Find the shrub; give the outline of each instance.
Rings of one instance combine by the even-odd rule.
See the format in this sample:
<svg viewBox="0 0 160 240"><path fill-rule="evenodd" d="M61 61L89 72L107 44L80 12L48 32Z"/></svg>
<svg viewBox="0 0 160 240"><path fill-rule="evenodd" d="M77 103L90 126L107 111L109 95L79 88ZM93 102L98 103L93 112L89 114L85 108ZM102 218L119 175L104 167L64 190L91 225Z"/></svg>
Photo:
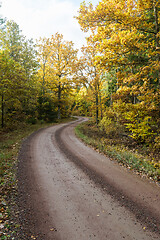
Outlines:
<svg viewBox="0 0 160 240"><path fill-rule="evenodd" d="M100 121L99 126L101 131L105 131L105 132L108 136L109 134L114 135L116 131L117 127L116 129L116 125L114 121L110 118L106 116L107 117L102 117L104 118Z"/></svg>

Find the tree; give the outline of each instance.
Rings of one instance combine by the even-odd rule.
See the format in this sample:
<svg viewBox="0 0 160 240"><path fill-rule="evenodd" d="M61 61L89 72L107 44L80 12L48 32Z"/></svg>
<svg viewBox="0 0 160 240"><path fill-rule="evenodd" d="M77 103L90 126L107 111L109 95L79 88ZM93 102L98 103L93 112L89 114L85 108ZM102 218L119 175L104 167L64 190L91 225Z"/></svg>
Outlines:
<svg viewBox="0 0 160 240"><path fill-rule="evenodd" d="M36 80L37 64L35 46L32 40L28 40L22 35L18 25L12 21L7 21L3 28L0 29L1 59L1 69L0 73L1 85L1 93L2 127L4 126L4 119L6 123L9 122L11 126L11 122L9 118L13 117L12 118L12 122L27 119L35 115L37 95L37 84Z"/></svg>
<svg viewBox="0 0 160 240"><path fill-rule="evenodd" d="M74 115L83 116L91 116L91 110L90 108L91 104L91 100L89 103L88 98L88 89L86 87L82 87L78 89L77 89L75 94L73 107L72 111Z"/></svg>
<svg viewBox="0 0 160 240"><path fill-rule="evenodd" d="M99 2L95 9L94 9L92 4L86 5L85 2L82 3L79 11L79 15L77 18L81 26L82 30L87 31L94 28L96 29L96 34L94 38L95 41L98 42L98 49L100 54L97 58L97 60L101 66L109 70L115 66L119 71L119 67L123 71L127 69L129 73L139 66L151 64L150 59L153 61L159 61L159 22L158 22L160 10L160 5L159 1L153 0L141 0L137 1L131 0L125 1L109 0Z"/></svg>
<svg viewBox="0 0 160 240"><path fill-rule="evenodd" d="M23 112L22 111L23 98L26 90L25 89L27 85L26 84L26 79L24 69L4 52L0 51L0 86L1 106L1 124L2 128L4 127L5 123L5 122L9 121L9 118L12 118L12 121L16 120L15 117L20 119L23 116L19 114Z"/></svg>
<svg viewBox="0 0 160 240"><path fill-rule="evenodd" d="M47 94L47 89L51 89L50 88L47 77L48 72L49 60L49 56L51 51L50 44L50 39L48 38L40 38L38 42L37 40L37 49L38 53L37 58L38 58L39 66L40 67L38 73L38 80L40 84L38 106L39 119L43 119L46 120L45 114L46 115L47 115L45 109L46 101L48 104L48 101L47 101L49 97ZM50 108L53 108L53 104L49 103L50 107L52 104L52 107Z"/></svg>
<svg viewBox="0 0 160 240"><path fill-rule="evenodd" d="M64 41L63 39L63 35L57 34L54 35L56 36L52 36L51 40L51 44L52 52L50 57L50 61L51 65L50 71L51 77L53 73L53 87L58 96L58 119L62 118L61 117L61 104L62 96L63 92L68 91L73 88L72 73L73 75L74 66L77 60L77 50L74 50L72 42Z"/></svg>
<svg viewBox="0 0 160 240"><path fill-rule="evenodd" d="M19 28L18 24L13 21L7 21L4 28L2 30L1 28L1 33L0 37L2 48L3 49L8 52L10 57L15 61L19 63L25 70L28 80L36 73L38 65L37 60L37 55L35 46L36 47L32 39L28 40L23 36L22 32Z"/></svg>
<svg viewBox="0 0 160 240"><path fill-rule="evenodd" d="M23 35L22 37L21 32L18 25L13 21L7 21L6 24L5 29L2 30L1 33L2 48L6 50L8 50L10 57L14 59L15 61L20 63L21 62L22 46L22 41Z"/></svg>
<svg viewBox="0 0 160 240"><path fill-rule="evenodd" d="M43 98L45 94L46 82L47 80L46 79L47 71L49 63L49 57L51 52L50 43L50 39L48 38L40 38L38 42L37 40L38 55L38 59L40 67L39 71L41 78L42 82L41 80L41 88L42 98Z"/></svg>
<svg viewBox="0 0 160 240"><path fill-rule="evenodd" d="M99 115L100 109L101 108L102 109L101 95L102 79L102 73L100 69L99 70L95 60L97 55L96 46L95 42L93 41L93 37L89 37L88 39L87 37L87 46L82 48L81 52L82 50L83 56L81 57L81 61L83 65L83 72L85 72L86 81L85 85L89 87L91 89L93 96L94 96L93 101L95 108L95 114L96 124L98 125L100 114ZM102 112L101 110L101 114L102 116Z"/></svg>
<svg viewBox="0 0 160 240"><path fill-rule="evenodd" d="M72 42L66 41L63 40L63 35L57 33L54 35L49 39L47 39L43 40L43 42L42 47L40 44L40 55L42 59L43 60L39 63L41 64L41 68L40 73L43 85L46 84L47 91L50 90L52 94L53 92L55 95L55 103L57 104L58 110L58 119L62 118L61 117L61 113L63 106L66 102L68 94L71 94L73 88L75 84L73 80L74 78L73 78L75 70L75 66L77 61L77 52L78 51L73 48L74 44Z"/></svg>
<svg viewBox="0 0 160 240"><path fill-rule="evenodd" d="M87 5L85 2L82 3L79 11L79 15L77 18L81 26L82 30L86 31L96 29L94 39L99 53L96 57L97 64L103 69L106 69L108 72L115 71L117 80L117 90L115 94L113 94L113 106L117 104L118 108L114 108L120 113L124 123L126 120L126 125L132 133L133 138L135 135L136 122L143 122L143 128L141 124L137 133L136 138L142 138L151 141L153 140L153 136L157 134L159 127L159 117L160 110L158 105L160 90L160 78L159 39L159 34L160 25L159 21L160 11L160 2L156 0L137 0L139 1L129 0L125 1L109 0L107 1L103 0L94 8L92 4ZM136 114L136 121L131 119L135 111L140 111L141 108L141 115ZM147 131L143 134L146 127ZM128 115L125 113L129 111ZM123 108L122 112L119 111Z"/></svg>

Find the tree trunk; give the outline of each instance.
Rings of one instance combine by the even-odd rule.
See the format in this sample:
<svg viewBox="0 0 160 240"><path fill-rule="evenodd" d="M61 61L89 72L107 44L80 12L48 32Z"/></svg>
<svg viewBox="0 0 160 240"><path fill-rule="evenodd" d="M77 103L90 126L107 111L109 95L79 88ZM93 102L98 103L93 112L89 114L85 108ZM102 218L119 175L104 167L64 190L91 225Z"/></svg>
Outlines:
<svg viewBox="0 0 160 240"><path fill-rule="evenodd" d="M61 86L59 81L58 92L58 119L61 119Z"/></svg>
<svg viewBox="0 0 160 240"><path fill-rule="evenodd" d="M98 93L96 89L96 125L98 125L99 118L98 120L99 116L99 112L98 105L99 105L98 102L99 104L98 99Z"/></svg>
<svg viewBox="0 0 160 240"><path fill-rule="evenodd" d="M1 118L2 117L1 125L3 129L4 125L4 97L2 92L2 104L1 106L2 114Z"/></svg>
<svg viewBox="0 0 160 240"><path fill-rule="evenodd" d="M102 103L101 92L100 95L100 105L101 117L101 121L103 118L103 112L102 107Z"/></svg>
<svg viewBox="0 0 160 240"><path fill-rule="evenodd" d="M160 48L160 39L159 35L160 29L158 22L158 10L156 4L157 1L156 0L153 4L154 10L155 26L156 34L156 45L157 55L157 59L160 65L160 52L159 54ZM158 75L159 81L159 87L160 85L160 70Z"/></svg>

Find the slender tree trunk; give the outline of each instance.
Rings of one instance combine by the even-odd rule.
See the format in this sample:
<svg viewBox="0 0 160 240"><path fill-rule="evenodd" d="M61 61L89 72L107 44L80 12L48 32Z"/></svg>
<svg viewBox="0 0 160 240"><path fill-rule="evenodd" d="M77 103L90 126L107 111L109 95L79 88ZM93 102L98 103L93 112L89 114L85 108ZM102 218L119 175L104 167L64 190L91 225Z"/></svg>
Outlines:
<svg viewBox="0 0 160 240"><path fill-rule="evenodd" d="M101 121L103 117L102 105L102 102L101 93L100 94L100 105L101 117Z"/></svg>
<svg viewBox="0 0 160 240"><path fill-rule="evenodd" d="M100 115L102 121L103 116L102 107L102 100L101 95L100 86L99 85L100 85L98 81L98 88L99 98L100 111L101 117Z"/></svg>
<svg viewBox="0 0 160 240"><path fill-rule="evenodd" d="M42 88L42 95L44 101L45 89L45 73L43 73L43 77Z"/></svg>
<svg viewBox="0 0 160 240"><path fill-rule="evenodd" d="M1 125L3 129L4 125L4 96L2 92L2 105L1 103L2 116L1 115L2 118Z"/></svg>
<svg viewBox="0 0 160 240"><path fill-rule="evenodd" d="M160 52L159 54L160 48L160 39L159 35L160 29L158 22L158 10L156 5L157 1L154 1L153 5L154 11L155 24L156 36L156 43L157 55L157 59L160 65ZM159 73L159 77L158 75L159 79L159 87L160 85L160 70Z"/></svg>
<svg viewBox="0 0 160 240"><path fill-rule="evenodd" d="M42 121L43 117L44 108L43 110L44 107L44 103L45 89L45 64L44 62L42 70L43 72L43 78L41 79L43 79L42 83L40 96L39 109L40 109L39 112L39 117Z"/></svg>
<svg viewBox="0 0 160 240"><path fill-rule="evenodd" d="M99 107L98 109L99 105L98 107L99 103L98 88L97 73L96 67L94 65L94 69L95 73L94 71L95 77L95 93L96 97L95 95L96 100L95 98L96 102L96 124L98 127L99 117Z"/></svg>
<svg viewBox="0 0 160 240"><path fill-rule="evenodd" d="M60 82L61 78L61 74L60 63L60 47L61 45L59 41L58 44L58 60L57 58L58 62L58 68L59 72L58 76L59 78L58 93L58 119L61 119L61 80Z"/></svg>
<svg viewBox="0 0 160 240"><path fill-rule="evenodd" d="M117 91L119 88L119 83L118 74L117 77ZM116 69L116 73L118 73L118 69Z"/></svg>
<svg viewBox="0 0 160 240"><path fill-rule="evenodd" d="M114 105L113 104L112 93L111 91L110 102L110 106Z"/></svg>
<svg viewBox="0 0 160 240"><path fill-rule="evenodd" d="M96 124L98 127L99 117L99 102L98 89L98 84L96 80L95 92L96 96Z"/></svg>
<svg viewBox="0 0 160 240"><path fill-rule="evenodd" d="M99 104L98 99L98 92L96 90L96 124L98 125L99 118L98 120L99 116L99 112L98 105L99 105L98 102Z"/></svg>
<svg viewBox="0 0 160 240"><path fill-rule="evenodd" d="M58 92L58 119L61 119L61 86L59 81Z"/></svg>

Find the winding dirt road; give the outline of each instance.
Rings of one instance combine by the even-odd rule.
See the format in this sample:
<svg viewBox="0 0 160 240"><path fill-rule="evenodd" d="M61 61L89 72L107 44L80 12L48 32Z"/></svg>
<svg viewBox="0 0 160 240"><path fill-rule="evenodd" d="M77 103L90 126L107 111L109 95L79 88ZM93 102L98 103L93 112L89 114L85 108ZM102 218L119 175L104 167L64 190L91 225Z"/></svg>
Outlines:
<svg viewBox="0 0 160 240"><path fill-rule="evenodd" d="M84 117L77 120L66 124L62 124L40 130L32 135L24 141L19 156L18 177L20 218L29 239L50 240L125 240L147 240L160 239L160 188L147 180L141 178L85 145L77 139L74 133L74 128L78 123L86 120Z"/></svg>

